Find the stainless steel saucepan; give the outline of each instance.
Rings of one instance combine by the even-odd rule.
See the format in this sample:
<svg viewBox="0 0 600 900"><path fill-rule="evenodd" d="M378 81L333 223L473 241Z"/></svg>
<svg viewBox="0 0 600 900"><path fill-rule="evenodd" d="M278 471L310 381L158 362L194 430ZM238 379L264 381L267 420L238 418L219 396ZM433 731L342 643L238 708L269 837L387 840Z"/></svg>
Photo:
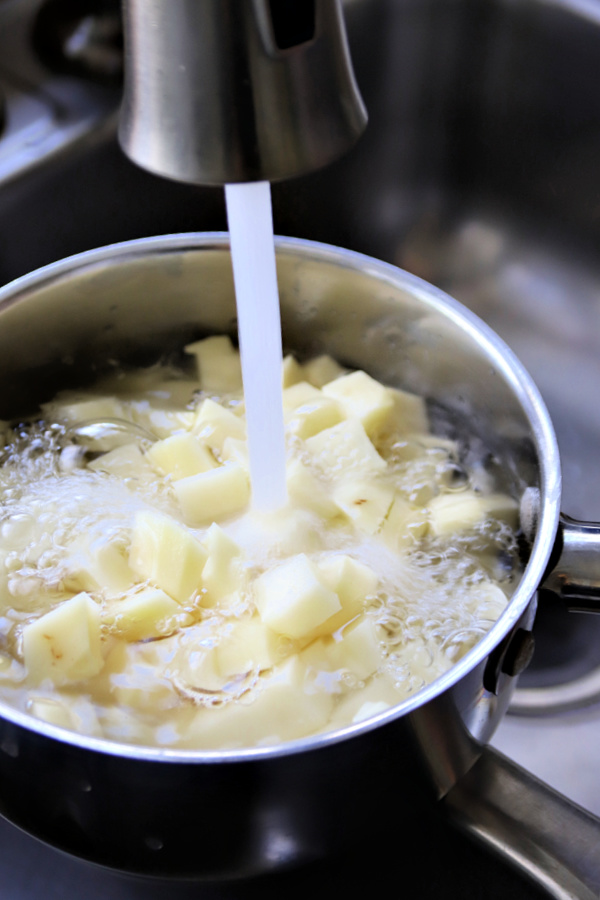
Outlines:
<svg viewBox="0 0 600 900"><path fill-rule="evenodd" d="M62 850L102 865L133 873L198 878L241 877L299 863L329 851L365 827L376 828L390 802L408 818L419 805L439 800L462 826L483 838L558 897L597 897L600 889L600 821L572 805L486 746L508 705L516 678L529 659L538 588L543 582L578 608L600 609L600 560L598 526L574 522L560 515L560 464L552 425L535 385L511 351L487 326L445 294L405 272L362 255L311 242L279 238L277 252L284 344L301 355L328 352L348 366L363 368L385 382L426 396L435 427L462 439L466 454L482 454L503 480L502 487L521 499L526 567L510 604L491 631L447 673L395 708L334 732L283 745L236 751L211 752L129 746L69 732L4 705L0 706L0 813L19 826ZM147 364L206 333L235 332L235 306L228 239L222 234L190 234L144 239L87 252L25 276L0 290L0 419L29 414L58 389L88 383L108 360Z"/></svg>

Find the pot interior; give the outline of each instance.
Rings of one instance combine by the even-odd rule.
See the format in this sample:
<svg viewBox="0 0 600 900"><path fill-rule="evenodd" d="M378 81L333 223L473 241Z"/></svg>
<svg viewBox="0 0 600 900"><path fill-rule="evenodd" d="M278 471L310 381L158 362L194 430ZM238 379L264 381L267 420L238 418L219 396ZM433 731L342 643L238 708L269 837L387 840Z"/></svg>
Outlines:
<svg viewBox="0 0 600 900"><path fill-rule="evenodd" d="M459 440L464 458L470 465L481 465L498 489L520 498L528 487L540 495L535 541L523 549L530 560L502 623L456 665L441 687L481 660L517 620L530 601L550 553L558 510L560 481L554 436L545 409L529 376L497 336L460 305L418 278L367 257L319 244L279 238L277 253L284 347L301 359L326 352L348 367L361 368L384 383L418 393L427 399L433 433ZM207 234L145 239L81 254L19 279L0 293L0 378L3 385L0 414L5 420L32 413L59 389L86 385L117 361L125 366L151 363L177 353L188 342L210 334L227 332L235 336L236 312L228 241L224 235Z"/></svg>

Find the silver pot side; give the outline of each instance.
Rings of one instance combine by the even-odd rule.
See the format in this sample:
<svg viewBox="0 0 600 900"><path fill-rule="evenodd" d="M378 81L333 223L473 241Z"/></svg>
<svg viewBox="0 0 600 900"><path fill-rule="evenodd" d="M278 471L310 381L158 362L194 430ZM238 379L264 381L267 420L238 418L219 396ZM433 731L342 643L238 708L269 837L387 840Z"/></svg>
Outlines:
<svg viewBox="0 0 600 900"><path fill-rule="evenodd" d="M4 705L0 706L0 811L15 823L60 848L92 861L127 871L211 878L264 871L317 856L366 821L374 822L392 787L396 804L410 811L428 798L442 797L471 769L507 708L517 672L506 664L508 649L532 628L537 589L550 559L559 516L560 474L557 447L549 417L534 384L511 352L490 329L448 296L407 273L355 253L305 241L278 238L277 252L284 344L302 355L328 352L348 366L363 368L386 383L418 392L428 399L433 425L450 434L468 435L466 454L489 453L511 494L538 497L529 561L508 608L490 632L444 676L392 710L339 731L277 747L215 753L128 747L66 732ZM194 234L145 239L83 253L26 276L0 290L0 383L9 387L0 398L0 418L31 412L58 389L87 383L110 358L136 364L151 362L205 333L235 332L235 306L227 236L219 234ZM198 824L197 810L205 810L211 833ZM233 804L238 811L235 823L223 812Z"/></svg>

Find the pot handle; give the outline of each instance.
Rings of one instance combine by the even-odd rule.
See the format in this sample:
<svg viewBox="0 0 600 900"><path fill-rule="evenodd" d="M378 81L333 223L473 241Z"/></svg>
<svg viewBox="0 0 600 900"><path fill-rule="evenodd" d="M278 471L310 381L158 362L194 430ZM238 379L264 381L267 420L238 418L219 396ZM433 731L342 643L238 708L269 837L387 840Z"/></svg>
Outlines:
<svg viewBox="0 0 600 900"><path fill-rule="evenodd" d="M600 613L600 523L583 522L561 514L554 549L540 587L559 595L566 603L570 611Z"/></svg>
<svg viewBox="0 0 600 900"><path fill-rule="evenodd" d="M600 819L574 804L495 750L487 746L471 770L458 781L442 802L454 820L464 831L480 840L548 892L549 896L563 900L597 900L600 896Z"/></svg>

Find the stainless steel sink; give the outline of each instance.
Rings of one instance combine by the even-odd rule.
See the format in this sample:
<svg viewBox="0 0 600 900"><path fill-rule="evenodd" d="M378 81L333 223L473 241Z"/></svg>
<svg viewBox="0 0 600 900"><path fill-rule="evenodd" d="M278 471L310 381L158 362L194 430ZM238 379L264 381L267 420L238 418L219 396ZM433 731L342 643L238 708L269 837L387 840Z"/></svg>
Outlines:
<svg viewBox="0 0 600 900"><path fill-rule="evenodd" d="M367 133L351 154L325 171L273 187L276 232L342 245L392 262L437 284L475 311L504 337L536 379L555 423L563 464L565 513L577 517L600 520L600 253L600 0L346 0L345 9L356 74L371 118ZM98 245L151 234L226 228L222 190L194 188L160 180L133 167L116 147L115 131L120 85L44 52L44 31L33 48L30 27L46 0L0 0L0 92L4 89L7 126L0 140L0 283L60 257ZM510 715L493 740L501 750L564 793L600 815L600 785L595 748L600 736L600 620L566 613L553 599L543 596L536 631L537 651ZM118 3L85 1L81 18L118 10Z"/></svg>

